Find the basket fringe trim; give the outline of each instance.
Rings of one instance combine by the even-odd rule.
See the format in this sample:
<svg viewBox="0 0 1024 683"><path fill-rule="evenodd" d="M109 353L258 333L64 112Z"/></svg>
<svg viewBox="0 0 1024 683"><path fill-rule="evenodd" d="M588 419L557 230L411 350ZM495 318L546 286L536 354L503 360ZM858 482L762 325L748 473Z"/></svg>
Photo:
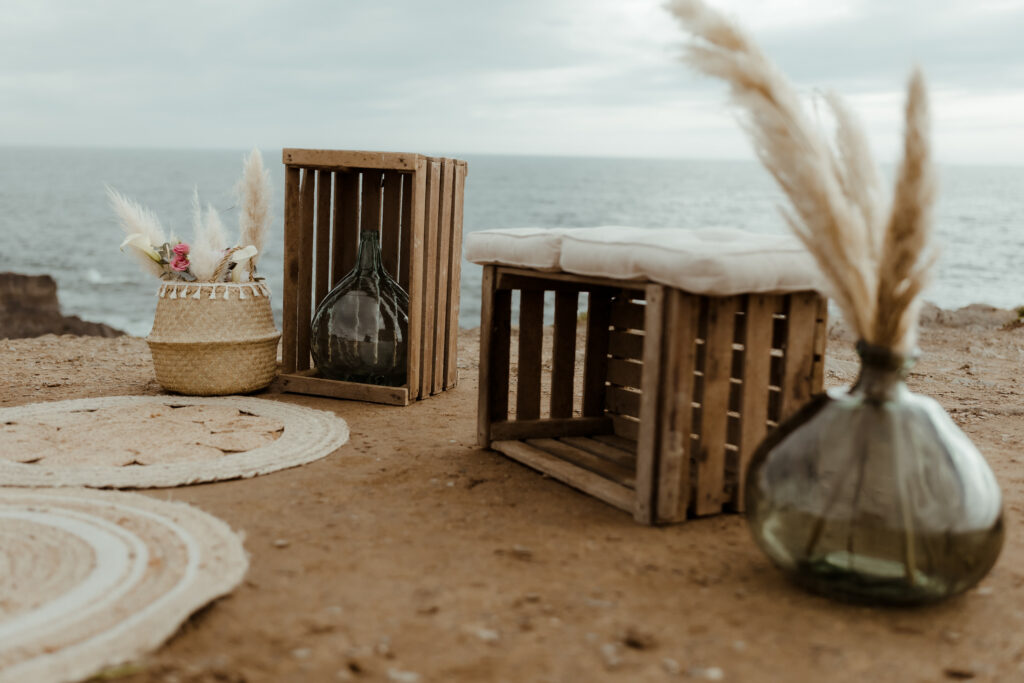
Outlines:
<svg viewBox="0 0 1024 683"><path fill-rule="evenodd" d="M257 298L263 296L268 298L271 294L269 286L265 283L204 283L174 284L161 284L158 293L159 298L177 299L182 298L202 299L204 291L208 290L210 294L204 298L211 299L230 299L231 291L237 291L237 299ZM222 293L218 297L218 289L223 289Z"/></svg>

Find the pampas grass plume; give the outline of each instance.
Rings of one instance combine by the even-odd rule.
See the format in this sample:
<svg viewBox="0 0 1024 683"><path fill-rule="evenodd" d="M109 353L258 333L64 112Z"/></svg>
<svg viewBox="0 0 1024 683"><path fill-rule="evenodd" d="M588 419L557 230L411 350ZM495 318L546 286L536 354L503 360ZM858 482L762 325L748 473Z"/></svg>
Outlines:
<svg viewBox="0 0 1024 683"><path fill-rule="evenodd" d="M141 234L146 238L151 246L156 247L166 242L163 229L157 217L149 210L134 201L127 198L107 185L106 189L109 201L126 235ZM142 251L133 247L131 253L144 271L160 278L163 272L162 266L154 261Z"/></svg>
<svg viewBox="0 0 1024 683"><path fill-rule="evenodd" d="M255 147L243 163L243 175L236 187L236 191L239 197L241 208L239 216L240 238L239 246L255 246L259 253L252 259L252 265L255 265L263 251L270 219L270 203L272 191L269 171L264 168L261 153Z"/></svg>

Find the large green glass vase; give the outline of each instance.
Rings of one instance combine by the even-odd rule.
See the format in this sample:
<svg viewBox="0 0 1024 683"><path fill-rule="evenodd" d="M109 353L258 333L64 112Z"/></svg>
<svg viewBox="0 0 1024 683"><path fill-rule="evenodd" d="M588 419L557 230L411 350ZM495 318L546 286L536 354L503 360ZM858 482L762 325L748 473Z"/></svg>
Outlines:
<svg viewBox="0 0 1024 683"><path fill-rule="evenodd" d="M1000 489L990 468L977 449L934 400L908 391L903 379L915 359L860 342L857 347L862 361L861 373L853 388L824 393L782 425L759 446L748 469L745 501L750 529L759 546L781 569L806 588L837 598L876 604L919 604L937 601L962 592L979 582L995 563L1003 543L1004 530Z"/></svg>
<svg viewBox="0 0 1024 683"><path fill-rule="evenodd" d="M311 326L311 349L314 362L320 375L329 379L388 386L404 386L407 380L408 336L408 294L382 267L379 232L365 229L360 235L356 265L321 302L314 313Z"/></svg>

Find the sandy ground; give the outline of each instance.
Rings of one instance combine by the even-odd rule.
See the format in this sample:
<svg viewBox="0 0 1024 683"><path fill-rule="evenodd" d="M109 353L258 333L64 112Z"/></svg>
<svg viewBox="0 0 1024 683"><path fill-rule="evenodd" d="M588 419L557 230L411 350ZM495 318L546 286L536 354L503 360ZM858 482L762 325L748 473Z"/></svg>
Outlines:
<svg viewBox="0 0 1024 683"><path fill-rule="evenodd" d="M266 398L335 411L349 422L353 438L338 452L316 463L250 480L150 491L146 495L191 502L243 532L252 563L248 577L234 593L196 614L172 640L119 681L656 681L679 680L774 681L857 681L1024 680L1024 549L1018 527L1024 504L1022 363L1024 329L1001 329L992 316L966 316L954 328L933 321L922 331L923 358L909 380L912 389L936 397L987 456L1003 487L1009 534L1002 558L980 587L940 606L910 610L888 610L838 604L800 591L787 583L756 549L740 517L730 514L663 528L638 527L629 516L474 444L477 333L464 331L460 339L461 382L456 390L403 409L264 392ZM159 393L146 347L138 338L48 337L0 342L0 407L85 396ZM851 381L858 365L848 339L838 333L828 343L828 384Z"/></svg>

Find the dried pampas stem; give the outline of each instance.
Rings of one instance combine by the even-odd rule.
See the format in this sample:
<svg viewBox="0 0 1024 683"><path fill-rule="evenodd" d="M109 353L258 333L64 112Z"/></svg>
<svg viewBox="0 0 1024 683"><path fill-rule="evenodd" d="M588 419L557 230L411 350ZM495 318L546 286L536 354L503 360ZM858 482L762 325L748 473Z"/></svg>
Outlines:
<svg viewBox="0 0 1024 683"><path fill-rule="evenodd" d="M836 94L825 97L837 122L836 154L823 134L807 119L796 92L778 69L737 25L698 0L671 0L669 8L698 41L687 48L685 59L700 71L728 82L732 101L746 114L741 123L752 139L756 153L788 197L791 207L782 211L787 222L817 262L832 289L831 294L853 330L867 342L907 352L912 346L917 299L934 259L927 247L931 203L933 196L927 138L927 118L923 82L918 73L912 82L907 114L907 140L904 161L888 229L883 225L885 210L878 173L859 122Z"/></svg>
<svg viewBox="0 0 1024 683"><path fill-rule="evenodd" d="M117 215L121 226L127 235L142 234L150 247L162 245L166 240L163 229L157 217L150 211L139 204L125 197L113 188L107 186L106 191L111 205ZM133 247L129 250L143 270L159 278L163 272L163 267L138 248Z"/></svg>
<svg viewBox="0 0 1024 683"><path fill-rule="evenodd" d="M241 204L239 219L241 246L255 246L259 253L251 260L254 267L263 251L270 218L270 202L272 190L269 172L264 168L261 154L258 149L253 149L244 162L243 175L236 188Z"/></svg>

